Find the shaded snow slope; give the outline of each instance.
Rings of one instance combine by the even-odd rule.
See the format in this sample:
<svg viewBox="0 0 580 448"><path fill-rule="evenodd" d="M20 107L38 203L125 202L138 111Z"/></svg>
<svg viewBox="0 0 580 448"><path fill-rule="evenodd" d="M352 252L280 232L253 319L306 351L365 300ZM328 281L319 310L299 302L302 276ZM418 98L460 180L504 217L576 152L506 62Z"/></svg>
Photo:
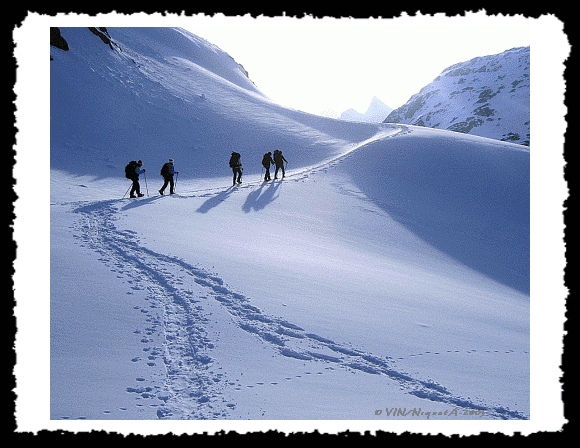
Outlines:
<svg viewBox="0 0 580 448"><path fill-rule="evenodd" d="M400 133L397 139L379 140L353 155L346 164L354 184L392 217L430 244L468 266L524 293L529 294L530 174L530 155L527 149L517 145L506 145L490 140L446 132L426 131L414 127L412 133Z"/></svg>

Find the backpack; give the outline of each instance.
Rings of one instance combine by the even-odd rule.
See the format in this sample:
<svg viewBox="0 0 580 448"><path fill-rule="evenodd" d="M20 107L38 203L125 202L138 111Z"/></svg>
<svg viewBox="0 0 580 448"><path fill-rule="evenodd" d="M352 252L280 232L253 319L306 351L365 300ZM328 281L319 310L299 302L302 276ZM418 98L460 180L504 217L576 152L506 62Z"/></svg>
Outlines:
<svg viewBox="0 0 580 448"><path fill-rule="evenodd" d="M273 157L276 164L278 165L282 164L283 159L282 154L280 150L276 150L274 151L274 155Z"/></svg>
<svg viewBox="0 0 580 448"><path fill-rule="evenodd" d="M240 165L239 160L241 156L239 153L233 152L230 159L229 164L230 167L233 168Z"/></svg>
<svg viewBox="0 0 580 448"><path fill-rule="evenodd" d="M271 161L270 156L266 153L263 158L262 163L262 164L265 168L269 168L270 166Z"/></svg>
<svg viewBox="0 0 580 448"><path fill-rule="evenodd" d="M170 164L171 163L167 162L162 167L160 172L161 176L166 177L170 176Z"/></svg>
<svg viewBox="0 0 580 448"><path fill-rule="evenodd" d="M129 179L131 179L135 177L135 170L137 166L137 162L136 161L132 161L128 163L125 168L125 177Z"/></svg>

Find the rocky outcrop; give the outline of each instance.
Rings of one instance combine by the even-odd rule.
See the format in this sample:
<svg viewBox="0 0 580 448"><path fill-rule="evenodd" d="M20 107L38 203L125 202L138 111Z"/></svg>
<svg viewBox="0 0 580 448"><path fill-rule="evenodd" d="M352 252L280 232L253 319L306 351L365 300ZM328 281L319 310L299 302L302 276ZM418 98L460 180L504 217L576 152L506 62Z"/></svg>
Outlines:
<svg viewBox="0 0 580 448"><path fill-rule="evenodd" d="M59 27L50 27L50 44L51 46L65 51L69 51L69 46L66 40L62 36ZM108 46L112 51L114 46L120 49L120 48L112 39L105 27L88 27L89 31L99 38L102 42ZM53 60L52 55L50 60Z"/></svg>
<svg viewBox="0 0 580 448"><path fill-rule="evenodd" d="M60 29L56 27L51 27L50 30L50 45L54 47L58 48L64 51L68 51L69 47L67 41L61 36Z"/></svg>
<svg viewBox="0 0 580 448"><path fill-rule="evenodd" d="M112 40L106 28L104 27L97 28L95 27L89 27L88 29L95 35L101 39L101 41L107 45L113 50L113 43L116 47L117 46Z"/></svg>

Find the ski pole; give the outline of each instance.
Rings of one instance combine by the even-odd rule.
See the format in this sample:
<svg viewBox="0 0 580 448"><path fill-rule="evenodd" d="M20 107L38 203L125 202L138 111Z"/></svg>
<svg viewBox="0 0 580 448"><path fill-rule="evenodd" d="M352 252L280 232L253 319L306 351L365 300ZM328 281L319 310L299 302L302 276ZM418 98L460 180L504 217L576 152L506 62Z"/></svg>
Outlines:
<svg viewBox="0 0 580 448"><path fill-rule="evenodd" d="M262 179L263 171L264 167L262 167L260 181L261 183Z"/></svg>
<svg viewBox="0 0 580 448"><path fill-rule="evenodd" d="M174 192L176 192L176 189L178 177L179 172L174 173L176 174L176 176L174 188Z"/></svg>
<svg viewBox="0 0 580 448"><path fill-rule="evenodd" d="M123 196L122 199L124 199L124 198L131 188L132 185L131 184Z"/></svg>
<svg viewBox="0 0 580 448"><path fill-rule="evenodd" d="M142 174L144 174L144 178L146 187L147 197L149 197L147 183L145 172Z"/></svg>

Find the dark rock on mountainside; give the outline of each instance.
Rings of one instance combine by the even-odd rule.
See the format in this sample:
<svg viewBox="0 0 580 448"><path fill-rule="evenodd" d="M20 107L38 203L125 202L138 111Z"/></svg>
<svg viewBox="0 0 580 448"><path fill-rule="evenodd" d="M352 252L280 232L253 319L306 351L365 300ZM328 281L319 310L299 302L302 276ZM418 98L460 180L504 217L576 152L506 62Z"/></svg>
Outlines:
<svg viewBox="0 0 580 448"><path fill-rule="evenodd" d="M59 27L50 27L50 46L60 49L64 51L69 51L69 47L68 43L61 34ZM114 49L113 46L120 48L112 39L108 32L106 27L88 27L88 30L97 37L112 50ZM50 60L53 60L52 55Z"/></svg>
<svg viewBox="0 0 580 448"><path fill-rule="evenodd" d="M67 41L61 36L60 29L56 27L51 27L50 30L50 45L54 47L58 48L64 51L68 51L69 49Z"/></svg>
<svg viewBox="0 0 580 448"><path fill-rule="evenodd" d="M530 146L530 47L510 49L500 54L475 58L471 60L453 65L442 72L435 80L409 99L406 104L390 113L384 122L403 123L471 134Z"/></svg>
<svg viewBox="0 0 580 448"><path fill-rule="evenodd" d="M88 27L89 30L95 35L100 38L102 42L109 46L112 50L113 49L112 42L111 38L107 31L108 30L104 27L97 28L95 27Z"/></svg>

